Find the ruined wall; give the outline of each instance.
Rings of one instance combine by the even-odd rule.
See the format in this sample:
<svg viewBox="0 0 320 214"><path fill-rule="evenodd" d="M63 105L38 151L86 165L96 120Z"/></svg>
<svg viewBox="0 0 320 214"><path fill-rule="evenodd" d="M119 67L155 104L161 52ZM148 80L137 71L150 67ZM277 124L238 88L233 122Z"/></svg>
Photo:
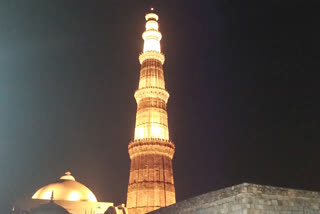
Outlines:
<svg viewBox="0 0 320 214"><path fill-rule="evenodd" d="M168 207L157 210L150 213L155 214L209 214L320 214L320 192L315 192L298 190L250 184L245 183L239 185L212 192L189 199L178 203Z"/></svg>

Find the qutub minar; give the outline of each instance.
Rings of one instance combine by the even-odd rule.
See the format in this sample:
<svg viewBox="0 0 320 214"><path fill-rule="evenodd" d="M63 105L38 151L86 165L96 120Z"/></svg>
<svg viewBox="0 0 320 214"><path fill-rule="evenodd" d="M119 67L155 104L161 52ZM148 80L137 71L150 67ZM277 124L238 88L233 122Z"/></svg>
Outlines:
<svg viewBox="0 0 320 214"><path fill-rule="evenodd" d="M146 29L142 36L144 40L143 52L138 56L141 65L139 85L134 95L137 103L136 121L134 139L128 146L128 150L131 161L130 173L127 196L127 204L121 204L116 206L111 202L102 202L97 199L91 190L77 180L70 172L66 172L60 179L35 191L32 197L16 201L12 207L12 214L144 214L148 213L157 214L207 214L211 213L222 214L320 214L320 192L314 192L250 184L245 183L198 196L176 203L172 164L172 160L175 150L175 146L169 139L168 118L166 109L169 95L165 87L163 65L165 58L161 50L160 41L162 36L159 31L158 16L152 11L146 15Z"/></svg>
<svg viewBox="0 0 320 214"><path fill-rule="evenodd" d="M166 108L169 95L165 88L165 82L162 64L163 65L165 58L163 53L161 53L160 41L162 36L159 30L158 22L159 16L152 11L145 16L146 22L146 29L142 36L144 40L143 52L140 54L139 59L141 65L139 85L134 95L137 103L137 108L135 132L133 141L129 143L128 150L131 161L131 165L127 196L127 206L121 204L116 206L111 202L102 202L97 199L92 191L84 185L77 181L71 172L67 172L56 181L40 188L33 194L32 198L18 200L12 208L12 213L17 214L63 214L142 214L176 203L172 164L172 160L175 149L174 144L169 140L168 119Z"/></svg>
<svg viewBox="0 0 320 214"><path fill-rule="evenodd" d="M170 141L169 137L167 109L167 105L169 94L166 89L163 68L163 64L165 59L164 55L161 51L160 41L162 36L159 31L158 16L154 13L150 13L145 16L146 22L146 30L142 35L144 42L143 53L140 54L139 59L141 65L139 85L134 95L137 103L136 123L135 128L134 141L130 142L128 148L131 162L130 174L127 197L127 207L130 214L141 214L176 203L172 164L172 160L175 149L174 143Z"/></svg>

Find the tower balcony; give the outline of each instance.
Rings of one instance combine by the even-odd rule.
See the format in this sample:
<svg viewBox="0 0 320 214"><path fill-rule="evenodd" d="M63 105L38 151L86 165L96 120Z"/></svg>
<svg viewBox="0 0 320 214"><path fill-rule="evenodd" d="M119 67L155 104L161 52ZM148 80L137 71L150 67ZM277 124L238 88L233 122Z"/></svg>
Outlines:
<svg viewBox="0 0 320 214"><path fill-rule="evenodd" d="M139 103L142 99L147 98L158 98L165 101L166 104L168 100L170 95L169 94L165 89L154 87L149 87L147 88L143 88L136 90L135 94L134 95L135 98L137 103Z"/></svg>
<svg viewBox="0 0 320 214"><path fill-rule="evenodd" d="M169 140L160 139L156 138L146 138L144 139L140 139L132 141L129 143L128 148L130 159L132 159L137 156L142 155L148 155L152 154L163 155L168 157L172 159L174 154L175 148L175 146L173 142Z"/></svg>
<svg viewBox="0 0 320 214"><path fill-rule="evenodd" d="M154 51L148 51L141 53L139 56L139 61L141 65L146 59L155 59L159 60L162 64L164 64L165 58L164 54L160 52Z"/></svg>

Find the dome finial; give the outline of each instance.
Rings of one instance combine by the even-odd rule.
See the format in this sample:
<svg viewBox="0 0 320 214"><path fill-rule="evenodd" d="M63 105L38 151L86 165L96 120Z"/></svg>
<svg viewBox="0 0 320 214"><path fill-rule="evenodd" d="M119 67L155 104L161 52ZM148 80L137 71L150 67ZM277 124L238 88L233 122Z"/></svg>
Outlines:
<svg viewBox="0 0 320 214"><path fill-rule="evenodd" d="M71 180L75 181L75 178L72 176L70 171L68 171L64 173L66 174L62 176L61 175L60 179L65 180Z"/></svg>
<svg viewBox="0 0 320 214"><path fill-rule="evenodd" d="M151 7L151 11L155 10L153 9L155 8Z"/></svg>

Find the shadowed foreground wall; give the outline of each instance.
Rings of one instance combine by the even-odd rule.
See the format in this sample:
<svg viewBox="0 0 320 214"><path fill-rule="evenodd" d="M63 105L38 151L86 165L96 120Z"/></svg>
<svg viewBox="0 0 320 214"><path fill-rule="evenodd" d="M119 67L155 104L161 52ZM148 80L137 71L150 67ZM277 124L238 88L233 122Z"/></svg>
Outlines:
<svg viewBox="0 0 320 214"><path fill-rule="evenodd" d="M315 192L291 189L266 186L245 183L239 185L212 192L191 198L165 208L160 209L149 213L156 214L225 214L320 214L320 192Z"/></svg>

